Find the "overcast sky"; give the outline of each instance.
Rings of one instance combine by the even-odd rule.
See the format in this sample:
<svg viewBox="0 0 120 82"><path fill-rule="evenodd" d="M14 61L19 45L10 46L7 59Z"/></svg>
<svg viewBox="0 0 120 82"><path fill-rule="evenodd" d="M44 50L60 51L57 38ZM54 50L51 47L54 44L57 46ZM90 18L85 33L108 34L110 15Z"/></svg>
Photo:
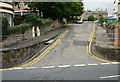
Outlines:
<svg viewBox="0 0 120 82"><path fill-rule="evenodd" d="M87 9L91 10L95 10L99 8L100 9L104 9L102 10L108 9L109 15L112 15L114 6L114 1L116 0L83 0L85 11Z"/></svg>

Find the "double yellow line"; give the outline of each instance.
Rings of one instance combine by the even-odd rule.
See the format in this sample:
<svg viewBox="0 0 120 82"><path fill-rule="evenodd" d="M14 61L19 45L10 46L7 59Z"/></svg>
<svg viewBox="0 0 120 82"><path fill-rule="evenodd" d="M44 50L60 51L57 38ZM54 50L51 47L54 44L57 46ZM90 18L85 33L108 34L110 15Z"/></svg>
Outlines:
<svg viewBox="0 0 120 82"><path fill-rule="evenodd" d="M36 58L28 63L21 66L19 67L27 67L39 61L40 60L48 53L58 44L59 44L61 39L68 31L67 30L60 36L59 36L57 40L50 46L45 50L43 51L45 52L43 52Z"/></svg>
<svg viewBox="0 0 120 82"><path fill-rule="evenodd" d="M106 60L98 57L93 54L91 50L91 47L93 40L96 29L95 28L95 21L94 24L93 29L90 35L89 41L89 45L87 47L87 51L90 57L104 62L112 63L112 61Z"/></svg>
<svg viewBox="0 0 120 82"><path fill-rule="evenodd" d="M40 54L38 57L27 63L18 67L16 67L5 69L0 69L1 70L10 70L18 68L27 67L38 62L40 60L48 53L57 45L60 43L62 37L63 38L64 37L67 32L68 34L68 30L66 30L62 35L58 37L56 41L46 49L41 53Z"/></svg>

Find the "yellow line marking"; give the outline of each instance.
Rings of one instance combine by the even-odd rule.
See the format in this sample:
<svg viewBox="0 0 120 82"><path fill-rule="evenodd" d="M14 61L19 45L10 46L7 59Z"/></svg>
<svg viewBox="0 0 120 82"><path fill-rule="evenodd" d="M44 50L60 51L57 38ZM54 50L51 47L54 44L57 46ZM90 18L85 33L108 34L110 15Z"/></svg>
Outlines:
<svg viewBox="0 0 120 82"><path fill-rule="evenodd" d="M1 70L9 70L16 69L22 67L27 67L33 64L38 62L40 60L48 53L57 45L59 44L61 40L65 35L67 32L68 34L68 30L66 30L62 35L58 37L58 38L55 42L42 52L39 56L28 63L20 66L18 67L9 68L5 69L0 69Z"/></svg>
<svg viewBox="0 0 120 82"><path fill-rule="evenodd" d="M38 57L34 59L34 60L27 64L21 66L26 67L27 67L39 61L40 60L48 53L59 43L61 38L68 32L66 31L59 37L58 38L55 43L54 43L49 47Z"/></svg>
<svg viewBox="0 0 120 82"><path fill-rule="evenodd" d="M91 58L93 58L104 62L113 63L112 61L109 61L98 57L94 55L91 51L91 47L94 35L95 31L95 24L94 22L93 30L90 34L89 42L90 42L88 46L87 47L87 52Z"/></svg>

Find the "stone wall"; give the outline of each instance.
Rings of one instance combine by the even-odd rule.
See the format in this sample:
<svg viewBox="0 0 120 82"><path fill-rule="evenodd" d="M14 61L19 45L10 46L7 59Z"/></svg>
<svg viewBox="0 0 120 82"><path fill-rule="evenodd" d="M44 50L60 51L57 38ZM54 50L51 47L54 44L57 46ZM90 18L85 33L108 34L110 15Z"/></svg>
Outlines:
<svg viewBox="0 0 120 82"><path fill-rule="evenodd" d="M101 45L96 44L92 46L92 48L93 54L101 58L106 59L111 61L120 62L120 48L110 47L105 47ZM93 52L93 50L94 50L94 51Z"/></svg>
<svg viewBox="0 0 120 82"><path fill-rule="evenodd" d="M104 28L98 25L97 27L96 25L95 35L94 33L92 44L90 47L91 47L91 50L93 54L94 55L100 58L111 61L120 62L120 47L115 47L114 44L114 30L115 28L111 26L107 26Z"/></svg>
<svg viewBox="0 0 120 82"><path fill-rule="evenodd" d="M38 52L46 46L44 43L45 42L38 44L30 46L31 47L21 48L23 49L14 50L6 51L2 52L2 67L0 68L8 68L19 65L20 64L26 61L32 57Z"/></svg>
<svg viewBox="0 0 120 82"><path fill-rule="evenodd" d="M61 33L59 33L57 34L56 35L51 37L48 39L36 44L28 46L28 47L18 49L14 49L6 50L2 51L1 56L2 54L2 66L0 66L0 68L8 68L21 65L23 63L28 60L34 56L40 55L37 53L41 53L44 49L52 44L53 43L47 44L45 44L46 42L52 39L58 38L56 37Z"/></svg>

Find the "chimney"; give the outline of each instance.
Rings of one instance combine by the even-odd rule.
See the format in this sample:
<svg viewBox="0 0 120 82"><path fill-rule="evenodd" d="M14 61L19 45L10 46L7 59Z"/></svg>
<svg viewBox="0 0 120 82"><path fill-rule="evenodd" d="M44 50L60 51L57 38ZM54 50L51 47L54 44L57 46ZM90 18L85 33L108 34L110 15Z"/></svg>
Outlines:
<svg viewBox="0 0 120 82"><path fill-rule="evenodd" d="M107 12L107 9L106 10Z"/></svg>
<svg viewBox="0 0 120 82"><path fill-rule="evenodd" d="M100 10L103 11L103 9Z"/></svg>
<svg viewBox="0 0 120 82"><path fill-rule="evenodd" d="M99 12L99 7L98 10Z"/></svg>

